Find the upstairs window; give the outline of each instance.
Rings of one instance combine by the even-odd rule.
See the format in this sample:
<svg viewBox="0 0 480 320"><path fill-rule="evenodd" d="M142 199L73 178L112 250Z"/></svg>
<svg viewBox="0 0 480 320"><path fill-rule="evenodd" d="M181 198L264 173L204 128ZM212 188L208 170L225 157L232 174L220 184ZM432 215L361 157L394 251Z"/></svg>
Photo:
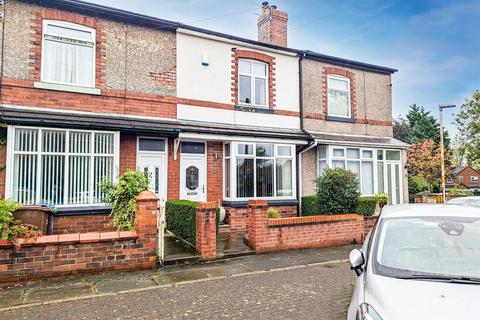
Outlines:
<svg viewBox="0 0 480 320"><path fill-rule="evenodd" d="M239 77L238 81L239 85L239 102L243 105L249 105L257 107L267 107L267 95L268 83L267 79L268 71L268 65L265 63L253 60L239 59L238 64Z"/></svg>
<svg viewBox="0 0 480 320"><path fill-rule="evenodd" d="M462 183L463 183L464 179L463 176L458 176L458 181Z"/></svg>
<svg viewBox="0 0 480 320"><path fill-rule="evenodd" d="M46 82L68 85L91 87L95 87L95 29L67 22L61 21L44 20L43 23L41 81Z"/></svg>
<svg viewBox="0 0 480 320"><path fill-rule="evenodd" d="M350 89L350 80L344 77L333 75L328 75L328 115L330 116L346 118L351 118Z"/></svg>
<svg viewBox="0 0 480 320"><path fill-rule="evenodd" d="M473 183L477 183L478 181L478 176L471 176L471 182Z"/></svg>

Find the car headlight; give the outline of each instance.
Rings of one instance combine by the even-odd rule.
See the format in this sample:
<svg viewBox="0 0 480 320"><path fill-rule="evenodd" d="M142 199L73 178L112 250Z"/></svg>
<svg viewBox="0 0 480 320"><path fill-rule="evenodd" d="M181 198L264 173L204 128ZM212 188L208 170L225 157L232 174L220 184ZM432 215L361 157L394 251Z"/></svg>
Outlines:
<svg viewBox="0 0 480 320"><path fill-rule="evenodd" d="M382 320L381 316L380 316L372 306L366 303L362 303L359 307L357 311L356 320Z"/></svg>

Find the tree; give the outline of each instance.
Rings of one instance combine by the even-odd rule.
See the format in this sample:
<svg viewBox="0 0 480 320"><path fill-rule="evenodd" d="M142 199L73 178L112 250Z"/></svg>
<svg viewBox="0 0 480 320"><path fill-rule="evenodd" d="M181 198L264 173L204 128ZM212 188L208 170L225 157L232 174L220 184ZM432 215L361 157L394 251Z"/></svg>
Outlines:
<svg viewBox="0 0 480 320"><path fill-rule="evenodd" d="M425 180L428 184L430 190L432 190L435 184L439 182L441 178L441 158L439 146L433 139L427 139L429 140L419 142L412 144L408 151L409 175L419 177ZM447 148L445 155L445 170L447 177L451 171L451 164L450 166L451 153Z"/></svg>
<svg viewBox="0 0 480 320"><path fill-rule="evenodd" d="M480 169L480 91L477 90L473 95L471 99L465 101L456 117L454 121L458 128L458 132L456 136L458 151L458 157L466 161L467 165L471 166L477 169Z"/></svg>
<svg viewBox="0 0 480 320"><path fill-rule="evenodd" d="M423 106L418 106L414 104L410 106L410 109L406 116L408 123L408 133L405 142L412 144L414 144L421 141L425 141L430 139L439 144L440 142L440 125L433 115L431 115L430 111L426 111ZM449 147L449 143L448 132L445 132L444 139L444 144L446 149L450 148Z"/></svg>
<svg viewBox="0 0 480 320"><path fill-rule="evenodd" d="M404 119L400 117L398 118L400 119L394 119L393 122L393 136L394 138L403 142L407 142L407 137L408 139L410 129L409 126L408 122Z"/></svg>

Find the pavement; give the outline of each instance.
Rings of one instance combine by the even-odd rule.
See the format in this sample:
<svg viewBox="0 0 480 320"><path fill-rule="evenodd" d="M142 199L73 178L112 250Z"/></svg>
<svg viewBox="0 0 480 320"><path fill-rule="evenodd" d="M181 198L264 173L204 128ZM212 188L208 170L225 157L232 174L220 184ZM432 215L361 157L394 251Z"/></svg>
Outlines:
<svg viewBox="0 0 480 320"><path fill-rule="evenodd" d="M345 319L345 314L352 291L352 285L355 278L346 261L349 251L355 246L346 246L337 248L291 251L259 255L253 255L197 265L136 272L115 273L72 277L59 280L42 281L3 289L0 293L0 319L173 319L313 319Z"/></svg>

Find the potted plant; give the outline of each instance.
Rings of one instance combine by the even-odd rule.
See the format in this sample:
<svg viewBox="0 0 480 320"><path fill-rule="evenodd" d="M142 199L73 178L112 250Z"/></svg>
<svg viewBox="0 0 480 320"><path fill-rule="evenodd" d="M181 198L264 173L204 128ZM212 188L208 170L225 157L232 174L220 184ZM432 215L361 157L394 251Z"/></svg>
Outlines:
<svg viewBox="0 0 480 320"><path fill-rule="evenodd" d="M18 238L33 238L42 234L39 228L33 225L24 223L20 220L15 218L13 212L21 208L20 204L8 199L3 199L5 200L0 200L0 245L12 245L18 246Z"/></svg>

